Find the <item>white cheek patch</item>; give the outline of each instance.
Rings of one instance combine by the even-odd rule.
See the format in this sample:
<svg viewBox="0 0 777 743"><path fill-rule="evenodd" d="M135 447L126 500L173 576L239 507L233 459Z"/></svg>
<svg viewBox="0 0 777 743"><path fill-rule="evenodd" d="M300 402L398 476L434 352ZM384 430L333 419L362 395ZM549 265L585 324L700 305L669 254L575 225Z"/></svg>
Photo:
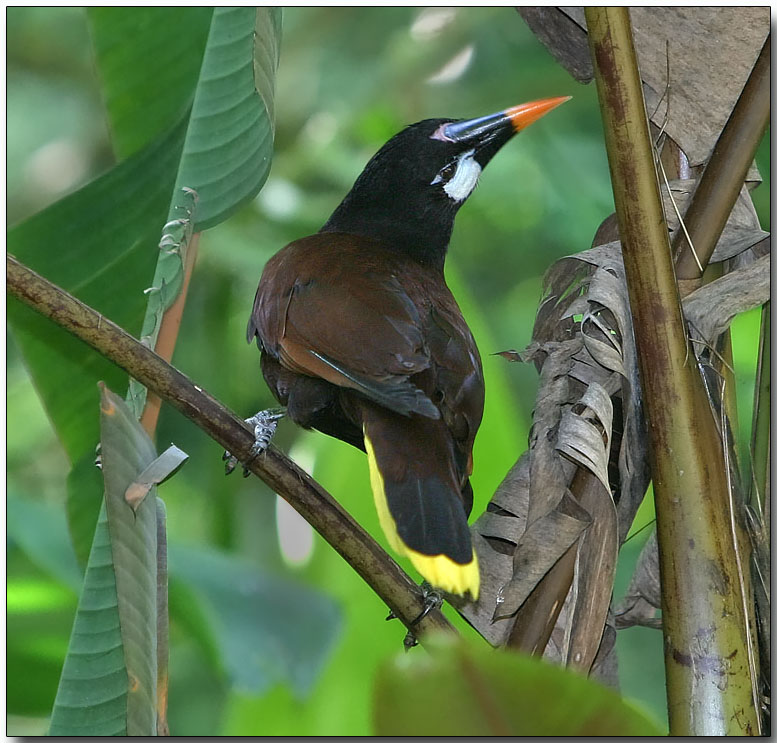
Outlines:
<svg viewBox="0 0 777 743"><path fill-rule="evenodd" d="M478 162L474 158L474 149L461 154L456 163L456 170L454 175L443 187L450 198L457 202L461 202L467 199L474 189L478 182L482 169ZM439 173L432 182L432 184L439 183L442 179Z"/></svg>

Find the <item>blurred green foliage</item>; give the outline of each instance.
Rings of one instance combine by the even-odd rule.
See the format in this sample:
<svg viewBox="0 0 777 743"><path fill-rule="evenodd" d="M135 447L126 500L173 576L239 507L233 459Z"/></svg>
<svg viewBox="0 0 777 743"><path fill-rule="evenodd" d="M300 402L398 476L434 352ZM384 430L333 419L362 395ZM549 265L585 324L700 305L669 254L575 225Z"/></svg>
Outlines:
<svg viewBox="0 0 777 743"><path fill-rule="evenodd" d="M512 8L293 8L285 9L276 97L276 155L268 182L258 198L225 223L204 234L173 363L243 416L273 403L260 377L257 349L246 347L243 333L262 265L283 244L319 229L373 152L401 126L426 117L473 117L538 97L572 94L574 99L515 140L490 164L475 195L459 215L450 250L448 277L481 346L487 382L487 412L475 452L475 513L481 511L499 481L525 446L537 379L533 367L507 363L492 353L528 343L544 272L558 257L587 248L599 223L613 210L595 90L575 83L542 47ZM331 548L277 505L275 496L257 479L224 478L217 445L166 406L156 436L160 446L172 441L191 455L187 466L159 490L167 506L170 544L224 550L271 578L302 583L328 594L344 613L341 630L319 676L308 682L278 681L259 690L237 684L219 652L223 627L184 579L171 582L170 727L177 735L294 734L362 735L371 733L370 702L376 669L401 648L402 626L384 623L385 607ZM18 501L47 511L9 510L8 571L8 734L33 734L45 731L76 607L77 586L63 566L64 507L68 461L47 420L11 337L7 361L8 485ZM91 56L88 20L81 8L8 8L7 211L9 224L18 223L110 167L114 161L101 92ZM381 541L363 456L342 443L282 423L275 442L320 480ZM618 634L622 691L660 720L665 718L661 635L637 627ZM734 349L739 385L741 440L747 442L758 322L754 314L735 323ZM769 227L769 133L757 156L765 182L755 194L763 226ZM619 564L616 595L622 595L647 530L625 544ZM646 501L634 529L652 520L652 504ZM311 548L295 555L280 547L289 541ZM292 625L304 610L277 610ZM451 611L447 612L464 634L473 631Z"/></svg>
<svg viewBox="0 0 777 743"><path fill-rule="evenodd" d="M374 713L377 734L389 736L552 736L557 737L641 736L659 735L663 732L653 721L609 689L577 673L523 654L496 652L483 643L469 645L447 633L428 638L429 653L399 656L382 668L378 676Z"/></svg>

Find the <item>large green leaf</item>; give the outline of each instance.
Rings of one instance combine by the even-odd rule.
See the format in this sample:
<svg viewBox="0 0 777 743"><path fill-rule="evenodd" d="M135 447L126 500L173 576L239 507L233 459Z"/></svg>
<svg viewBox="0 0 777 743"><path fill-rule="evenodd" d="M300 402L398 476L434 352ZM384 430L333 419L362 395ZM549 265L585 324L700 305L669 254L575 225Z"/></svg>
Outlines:
<svg viewBox="0 0 777 743"><path fill-rule="evenodd" d="M196 92L176 188L193 188L199 197L194 220L198 232L223 220L256 195L269 173L273 143L273 124L272 119L275 72L278 64L281 11L277 8L215 8Z"/></svg>
<svg viewBox="0 0 777 743"><path fill-rule="evenodd" d="M274 68L263 66L262 99L254 86L254 37L265 46L257 58L277 61L278 12L264 9L233 13L221 8L210 29L212 46L196 93L195 116L187 132L186 121L100 178L11 230L8 239L9 251L128 330L137 334L149 297L142 292L154 286L165 291L151 292L152 304L163 298L168 305L180 284L180 255L163 253L172 269L152 278L165 216L169 212L175 179L193 183L202 192L201 205L208 211L214 186L216 209L223 216L251 196L266 178L272 141L264 100L271 97L265 80L274 78ZM117 390L125 386L126 375L61 330L13 300L9 304L9 320L39 394L72 464L82 462L85 472L97 438L97 422L91 414L95 380L102 379ZM168 51L153 48L154 40L163 47L169 42L158 34L161 17L146 9L95 11L93 18L108 100L123 97L118 80L122 69L132 80L129 88L135 92L141 72L134 70L138 55L144 56L143 70L148 73ZM194 90L181 87L191 78L190 59L201 59L202 16L198 11L183 24L165 28L166 35L188 40L188 47L178 52L191 58L175 72L147 76L144 97L135 100L142 111L146 98L169 97L176 106L150 115L157 130L195 96ZM140 119L115 103L114 124L129 152L150 130L132 145L129 127ZM89 524L93 505L70 507L70 513L82 515L81 524ZM87 495L79 478L70 478L71 499ZM183 137L187 136L191 166L181 160ZM165 85L177 79L174 91L154 86L158 79ZM242 184L225 195L222 188L225 182ZM76 552L83 555L87 550L79 543ZM240 140L230 148L230 136ZM158 315L154 311L150 325L154 326Z"/></svg>
<svg viewBox="0 0 777 743"><path fill-rule="evenodd" d="M48 504L28 498L23 498L9 492L6 502L7 534L9 540L16 543L37 566L77 592L80 588L83 577L68 536L64 513L59 509L52 508Z"/></svg>
<svg viewBox="0 0 777 743"><path fill-rule="evenodd" d="M102 469L105 485L105 506L100 514L77 613L53 711L50 731L52 735L105 735L109 734L156 735L157 627L157 509L155 487L134 510L125 499L126 492L156 457L154 446L129 409L119 397L101 385L101 435Z"/></svg>
<svg viewBox="0 0 777 743"><path fill-rule="evenodd" d="M126 719L127 703L127 673L124 659L119 621L116 587L106 515L104 508L100 513L68 649L51 718L49 734L57 736L123 735L127 733Z"/></svg>
<svg viewBox="0 0 777 743"><path fill-rule="evenodd" d="M117 591L120 628L129 683L127 699L127 735L156 735L157 631L157 518L156 489L152 486L140 504L130 506L127 500L129 489L156 458L154 445L129 408L119 397L101 384L101 433L102 467L105 484L105 498Z"/></svg>
<svg viewBox="0 0 777 743"><path fill-rule="evenodd" d="M101 177L12 229L8 236L8 251L132 333L138 333L147 301L144 290L150 285L161 228L167 210L185 130L179 126L153 145L131 157ZM42 403L74 469L68 479L68 515L74 547L83 565L88 554L102 493L94 481L94 451L99 437L98 420L93 411L96 398L95 382L100 378L116 390L127 387L127 375L62 329L15 300L8 299L8 320Z"/></svg>
<svg viewBox="0 0 777 743"><path fill-rule="evenodd" d="M428 655L414 652L397 657L383 668L377 679L374 707L376 734L389 736L600 736L660 735L661 731L654 723L611 690L576 673L515 652L495 651L483 644L470 645L452 637L439 637Z"/></svg>
<svg viewBox="0 0 777 743"><path fill-rule="evenodd" d="M273 685L289 685L296 700L305 699L327 664L342 626L341 613L337 603L321 592L267 573L251 562L211 549L187 546L172 546L170 550L171 589L170 608L175 633L193 638L207 656L210 672L223 671L232 687L248 694L264 694ZM81 584L61 510L51 503L36 503L18 496L11 496L8 506L9 537L27 557L44 571L78 590ZM62 660L56 652L45 656L34 647L27 647L34 640L45 640L47 650L52 644L39 624L31 624L31 642L17 640L19 660L15 667L28 668L35 657L52 677L55 690ZM118 622L115 581L110 595L101 588L97 593ZM88 648L91 641L86 630L79 629L79 647ZM87 578L88 592L95 596L94 571ZM64 591L52 581L50 590L58 597ZM41 708L37 712L50 710L50 701ZM105 511L99 528L105 530ZM68 661L68 673L72 673L72 661ZM18 689L14 688L14 700L19 698ZM121 639L117 634L115 641L118 648ZM67 637L62 640L64 654ZM126 697L119 701L126 706Z"/></svg>
<svg viewBox="0 0 777 743"><path fill-rule="evenodd" d="M9 251L131 332L139 333L147 298L143 292L151 285L159 238L171 198L186 127L174 126L189 110L212 13L211 9L93 8L89 11L97 61L117 151L121 157L137 153L103 176L10 231ZM32 379L73 467L68 479L68 517L73 543L80 562L86 564L102 495L93 461L98 434L97 418L92 414L96 379L102 379L117 390L127 385L127 376L65 332L12 300L9 304L9 318ZM135 152L156 137L156 141L141 152Z"/></svg>
<svg viewBox="0 0 777 743"><path fill-rule="evenodd" d="M334 602L322 593L267 574L251 563L211 550L180 546L170 547L170 573L178 581L183 581L199 600L209 622L222 663L234 688L259 695L276 683L289 684L298 697L307 695L330 653L340 627L340 613Z"/></svg>
<svg viewBox="0 0 777 743"><path fill-rule="evenodd" d="M143 291L150 285L161 226L165 219L182 142L183 130L179 128L94 181L12 229L8 235L8 251L133 334L139 331L146 301ZM93 415L96 381L101 379L114 388L126 387L127 375L57 326L15 300L8 299L8 319L38 393L72 464L93 451L99 438L97 417Z"/></svg>
<svg viewBox="0 0 777 743"><path fill-rule="evenodd" d="M212 227L225 219L258 193L268 176L273 150L273 103L275 74L278 62L281 14L278 8L215 8L213 14L176 181L157 265L142 330L142 339L151 346L155 346L163 315L176 299L183 285L185 256L193 232ZM133 380L129 396L138 416L147 398L144 388Z"/></svg>
<svg viewBox="0 0 777 743"><path fill-rule="evenodd" d="M188 114L199 73L213 10L209 7L89 7L87 13L90 23L96 64L109 121L115 151L118 158L123 159L143 148L172 127Z"/></svg>

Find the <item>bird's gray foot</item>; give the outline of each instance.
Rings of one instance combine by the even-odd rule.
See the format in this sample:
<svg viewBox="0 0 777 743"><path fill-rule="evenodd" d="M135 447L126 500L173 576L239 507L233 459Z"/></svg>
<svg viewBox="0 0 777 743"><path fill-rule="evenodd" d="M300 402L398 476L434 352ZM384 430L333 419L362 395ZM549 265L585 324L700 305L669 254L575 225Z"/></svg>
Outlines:
<svg viewBox="0 0 777 743"><path fill-rule="evenodd" d="M254 458L267 449L276 431L277 423L285 414L285 408L274 408L261 411L244 421L253 429L255 441L250 451L248 462L250 463ZM239 461L229 451L225 451L221 459L225 462L225 472L228 476L236 467ZM243 474L246 478L250 473L245 463L243 469Z"/></svg>

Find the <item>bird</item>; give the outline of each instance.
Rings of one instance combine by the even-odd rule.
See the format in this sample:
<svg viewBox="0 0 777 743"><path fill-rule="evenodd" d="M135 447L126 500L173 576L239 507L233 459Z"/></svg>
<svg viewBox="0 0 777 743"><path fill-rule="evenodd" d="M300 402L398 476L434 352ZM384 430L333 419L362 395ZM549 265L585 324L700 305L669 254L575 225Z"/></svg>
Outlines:
<svg viewBox="0 0 777 743"><path fill-rule="evenodd" d="M478 347L444 278L445 260L457 212L472 193L486 164L513 136L570 98L559 97L537 100L473 119L425 119L402 129L376 152L319 232L287 244L266 263L259 282L247 330L247 342L259 345L261 372L268 387L294 424L333 436L367 453L369 477L381 528L394 552L407 557L431 588L477 601L480 584L479 568L468 525L474 497L469 479L473 469L472 449L484 408L484 377ZM266 446L279 415L255 415L257 441Z"/></svg>

